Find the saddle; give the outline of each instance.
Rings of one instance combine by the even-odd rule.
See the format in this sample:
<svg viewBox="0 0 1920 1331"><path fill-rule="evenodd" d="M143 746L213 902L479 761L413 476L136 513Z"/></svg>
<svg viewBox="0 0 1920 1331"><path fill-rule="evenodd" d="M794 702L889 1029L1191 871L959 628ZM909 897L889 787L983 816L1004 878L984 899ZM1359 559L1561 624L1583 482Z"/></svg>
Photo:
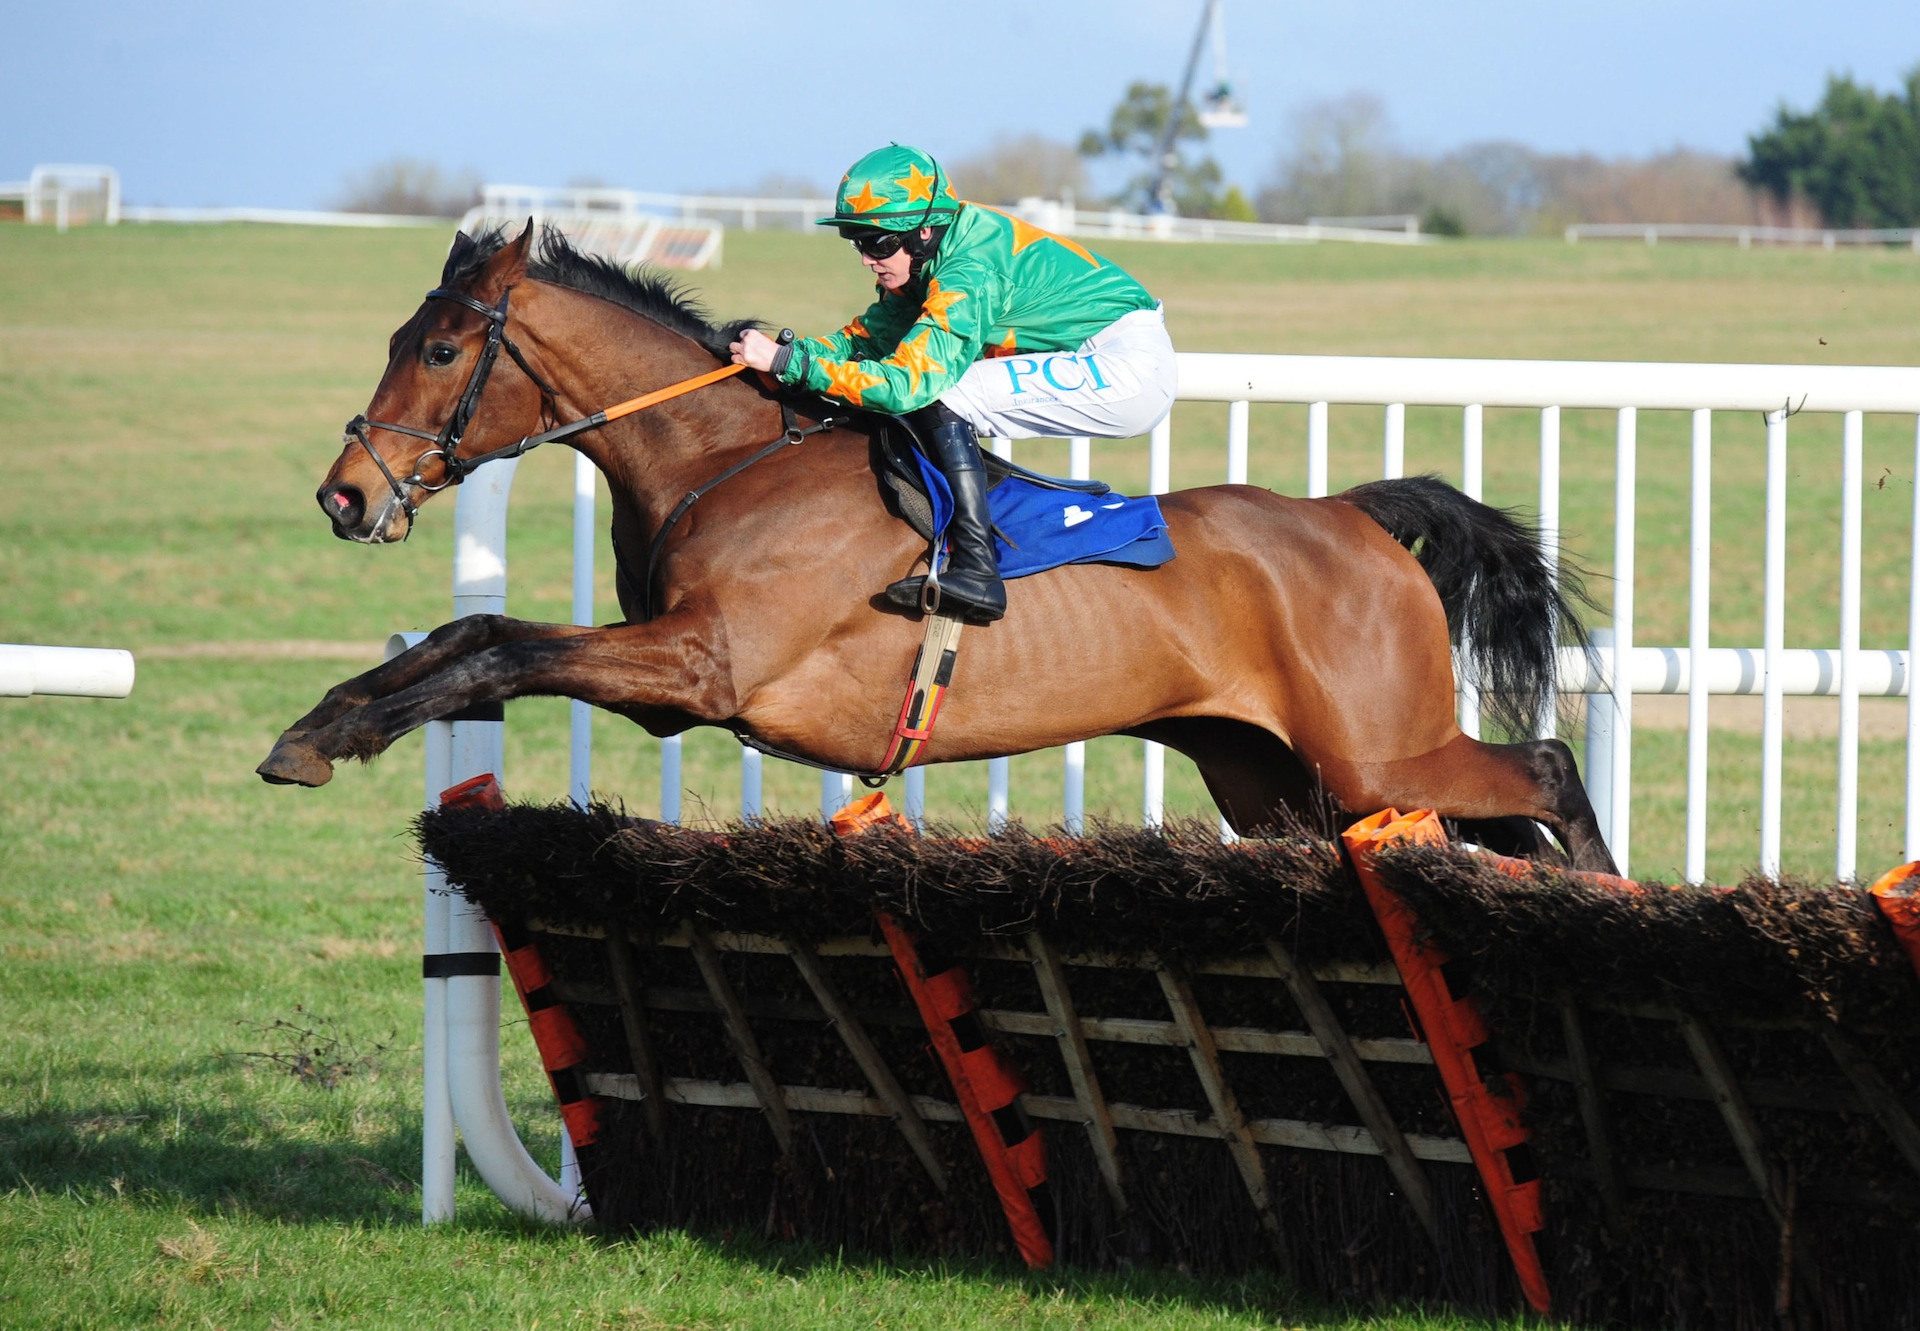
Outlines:
<svg viewBox="0 0 1920 1331"><path fill-rule="evenodd" d="M904 417L880 415L870 451L874 471L890 509L907 522L923 540L933 540L933 508L913 454L922 447L912 427ZM1041 488L1100 496L1110 493L1110 487L1102 481L1055 477L1032 471L987 450L981 451L989 488L1011 475Z"/></svg>

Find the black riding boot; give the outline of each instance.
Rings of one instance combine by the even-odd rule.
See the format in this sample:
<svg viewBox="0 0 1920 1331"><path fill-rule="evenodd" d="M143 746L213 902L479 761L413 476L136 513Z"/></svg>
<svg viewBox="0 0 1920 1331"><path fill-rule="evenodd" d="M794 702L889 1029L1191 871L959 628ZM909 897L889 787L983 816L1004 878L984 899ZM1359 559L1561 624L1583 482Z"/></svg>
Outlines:
<svg viewBox="0 0 1920 1331"><path fill-rule="evenodd" d="M1003 617L1006 604L1004 586L998 574L981 455L973 428L949 409L936 405L916 420L930 457L947 479L953 494L954 512L946 534L951 546L946 568L938 575L939 611L959 614L967 623L989 623ZM885 592L890 601L916 611L922 607L923 576L913 576L892 583Z"/></svg>

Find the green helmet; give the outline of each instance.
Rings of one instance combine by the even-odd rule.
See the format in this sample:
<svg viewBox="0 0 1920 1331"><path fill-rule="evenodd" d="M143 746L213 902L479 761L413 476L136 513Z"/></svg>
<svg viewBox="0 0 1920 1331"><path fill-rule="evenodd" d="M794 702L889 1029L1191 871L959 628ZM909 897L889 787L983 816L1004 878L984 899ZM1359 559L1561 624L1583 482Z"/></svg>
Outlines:
<svg viewBox="0 0 1920 1331"><path fill-rule="evenodd" d="M817 219L817 225L903 231L951 222L959 204L950 179L930 155L909 146L891 144L862 156L843 177L836 194L834 216Z"/></svg>

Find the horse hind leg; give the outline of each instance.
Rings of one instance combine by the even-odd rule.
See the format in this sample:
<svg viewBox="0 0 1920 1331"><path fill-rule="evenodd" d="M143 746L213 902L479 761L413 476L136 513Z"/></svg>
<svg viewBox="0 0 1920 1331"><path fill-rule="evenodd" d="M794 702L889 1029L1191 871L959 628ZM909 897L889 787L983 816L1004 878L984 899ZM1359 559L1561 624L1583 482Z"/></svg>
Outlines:
<svg viewBox="0 0 1920 1331"><path fill-rule="evenodd" d="M1127 732L1166 745L1193 761L1227 825L1239 836L1274 836L1301 829L1332 838L1351 820L1287 743L1268 731L1243 722L1201 717L1156 722Z"/></svg>
<svg viewBox="0 0 1920 1331"><path fill-rule="evenodd" d="M1516 835L1516 817L1544 825L1561 844L1574 869L1617 873L1568 745L1557 739L1493 745L1458 734L1443 746L1414 758L1378 764L1328 765L1322 770L1335 797L1346 807L1373 809L1389 807L1435 809L1441 816L1470 822L1491 848L1514 848L1528 854L1525 835Z"/></svg>

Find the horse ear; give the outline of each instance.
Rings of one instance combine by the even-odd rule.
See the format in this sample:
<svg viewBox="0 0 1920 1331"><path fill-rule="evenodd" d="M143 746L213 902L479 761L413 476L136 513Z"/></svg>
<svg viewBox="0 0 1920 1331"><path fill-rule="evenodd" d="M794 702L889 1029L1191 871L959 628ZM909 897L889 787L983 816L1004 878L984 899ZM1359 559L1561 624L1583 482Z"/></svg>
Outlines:
<svg viewBox="0 0 1920 1331"><path fill-rule="evenodd" d="M524 278L534 232L534 220L530 216L526 225L518 237L504 246L488 260L472 290L476 297L490 302Z"/></svg>
<svg viewBox="0 0 1920 1331"><path fill-rule="evenodd" d="M457 230L446 263L451 268L457 268L468 258L475 247L475 240L462 230Z"/></svg>

